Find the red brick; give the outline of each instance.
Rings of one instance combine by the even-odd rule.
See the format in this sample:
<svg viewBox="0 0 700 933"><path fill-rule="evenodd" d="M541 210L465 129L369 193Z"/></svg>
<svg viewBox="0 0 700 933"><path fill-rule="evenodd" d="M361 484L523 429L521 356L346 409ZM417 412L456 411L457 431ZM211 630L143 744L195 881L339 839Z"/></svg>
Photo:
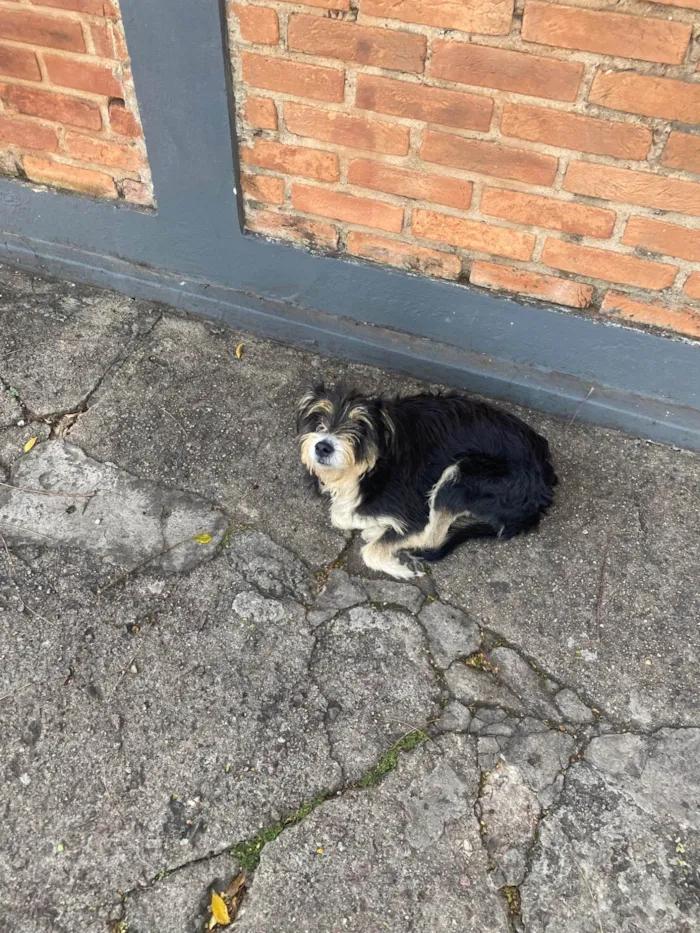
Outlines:
<svg viewBox="0 0 700 933"><path fill-rule="evenodd" d="M9 76L27 80L41 81L41 74L36 57L33 51L5 45L0 45L0 75Z"/></svg>
<svg viewBox="0 0 700 933"><path fill-rule="evenodd" d="M275 205L279 205L283 204L285 196L284 189L284 180L277 177L244 173L241 179L244 193L253 199L262 202Z"/></svg>
<svg viewBox="0 0 700 933"><path fill-rule="evenodd" d="M505 135L558 147L626 159L646 159L652 140L652 133L649 128L625 123L599 119L543 108L505 103L500 130Z"/></svg>
<svg viewBox="0 0 700 933"><path fill-rule="evenodd" d="M614 72L597 71L589 96L591 102L612 109L686 123L700 123L700 85L671 79L640 75L632 71Z"/></svg>
<svg viewBox="0 0 700 933"><path fill-rule="evenodd" d="M465 138L426 130L420 154L423 160L457 168L466 171L520 181L531 184L548 186L553 183L557 169L558 161L555 157L505 146L497 143Z"/></svg>
<svg viewBox="0 0 700 933"><path fill-rule="evenodd" d="M256 139L253 147L242 150L242 161L246 164L294 175L299 175L324 181L332 182L339 180L339 166L337 154L304 147L282 144L276 141Z"/></svg>
<svg viewBox="0 0 700 933"><path fill-rule="evenodd" d="M487 188L483 192L480 208L482 213L519 223L528 224L561 231L570 234L600 238L608 238L612 233L616 217L613 211L565 201L509 190Z"/></svg>
<svg viewBox="0 0 700 933"><path fill-rule="evenodd" d="M696 136L678 132L671 132L663 151L660 160L661 164L667 167L700 174L700 136Z"/></svg>
<svg viewBox="0 0 700 933"><path fill-rule="evenodd" d="M682 308L674 310L632 300L626 295L610 290L605 296L601 308L604 313L627 320L672 330L693 337L700 337L700 312Z"/></svg>
<svg viewBox="0 0 700 933"><path fill-rule="evenodd" d="M470 250L521 260L527 260L531 258L536 238L531 234L425 210L418 209L413 212L412 231L415 236L448 244Z"/></svg>
<svg viewBox="0 0 700 933"><path fill-rule="evenodd" d="M42 6L51 7L94 15L115 18L118 14L111 0L31 0L31 2L38 6Z"/></svg>
<svg viewBox="0 0 700 933"><path fill-rule="evenodd" d="M98 197L116 197L116 190L114 180L111 176L101 172L80 168L30 156L25 156L23 160L23 168L28 178L37 183L65 188Z"/></svg>
<svg viewBox="0 0 700 933"><path fill-rule="evenodd" d="M360 73L357 75L356 106L360 108L417 120L467 129L486 131L490 128L493 105L492 98L413 83Z"/></svg>
<svg viewBox="0 0 700 933"><path fill-rule="evenodd" d="M663 289L673 284L678 270L676 266L652 262L647 260L606 250L581 246L548 237L543 250L542 262L546 265L576 274L611 282L655 290Z"/></svg>
<svg viewBox="0 0 700 933"><path fill-rule="evenodd" d="M603 199L692 215L700 217L700 183L676 179L663 175L631 170L592 163L574 161L570 163L563 184L564 189L575 193Z"/></svg>
<svg viewBox="0 0 700 933"><path fill-rule="evenodd" d="M248 97L246 102L245 111L245 117L247 122L252 126L263 129L277 130L278 126L278 118L277 109L274 101L268 98L252 97Z"/></svg>
<svg viewBox="0 0 700 933"><path fill-rule="evenodd" d="M678 64L683 62L692 32L690 24L642 15L633 16L606 11L598 11L534 0L526 0L521 36L527 41L553 46L661 63Z"/></svg>
<svg viewBox="0 0 700 933"><path fill-rule="evenodd" d="M403 209L387 203L294 183L292 190L292 202L295 209L328 218L395 233L399 233L403 225Z"/></svg>
<svg viewBox="0 0 700 933"><path fill-rule="evenodd" d="M68 59L52 55L45 55L44 59L50 79L54 84L115 98L121 98L123 92L121 84L110 67L104 65Z"/></svg>
<svg viewBox="0 0 700 933"><path fill-rule="evenodd" d="M356 149L365 149L395 155L404 155L408 153L410 137L408 128L390 123L373 120L341 112L321 110L298 104L286 103L284 111L286 125L290 132L300 136L313 138Z"/></svg>
<svg viewBox="0 0 700 933"><path fill-rule="evenodd" d="M424 69L427 46L426 36L359 25L319 16L301 14L291 16L288 29L288 48L319 56L333 58L399 71L421 73Z"/></svg>
<svg viewBox="0 0 700 933"><path fill-rule="evenodd" d="M0 38L68 51L85 52L85 43L80 23L69 19L36 13L28 10L14 10L0 9Z"/></svg>
<svg viewBox="0 0 700 933"><path fill-rule="evenodd" d="M96 130L101 129L102 121L99 107L93 102L52 92L22 86L0 85L0 98L11 110L73 126Z"/></svg>
<svg viewBox="0 0 700 933"><path fill-rule="evenodd" d="M346 11L350 10L350 0L303 0L303 5L312 7L316 7L324 9ZM281 2L298 4L300 0L279 0Z"/></svg>
<svg viewBox="0 0 700 933"><path fill-rule="evenodd" d="M123 100L111 100L108 108L110 124L112 131L120 135L131 137L139 137L143 135L143 131L136 117L125 105Z"/></svg>
<svg viewBox="0 0 700 933"><path fill-rule="evenodd" d="M272 45L276 45L279 41L279 25L277 13L274 9L260 6L244 6L240 4L233 4L232 8L238 20L242 39L248 42Z"/></svg>
<svg viewBox="0 0 700 933"><path fill-rule="evenodd" d="M130 179L124 179L121 184L124 199L132 203L148 206L153 206L153 195L149 186L143 183Z"/></svg>
<svg viewBox="0 0 700 933"><path fill-rule="evenodd" d="M513 0L462 0L458 2L452 0L393 0L361 0L361 11L364 15L396 19L404 22L422 24L448 29L456 29L464 32L488 35L504 35L509 33L513 14Z"/></svg>
<svg viewBox="0 0 700 933"><path fill-rule="evenodd" d="M115 50L112 29L112 24L107 22L96 24L90 24L89 29L96 55L103 58L111 59L115 59Z"/></svg>
<svg viewBox="0 0 700 933"><path fill-rule="evenodd" d="M700 261L700 231L643 217L632 217L628 222L622 239L623 243L630 246L641 247L653 252L685 259L692 261Z"/></svg>
<svg viewBox="0 0 700 933"><path fill-rule="evenodd" d="M271 58L243 51L242 56L244 81L252 86L312 99L336 102L342 102L344 95L345 76L344 71L325 67L297 63L278 58Z"/></svg>
<svg viewBox="0 0 700 933"><path fill-rule="evenodd" d="M565 101L575 101L585 66L579 62L566 62L522 52L518 52L467 43L457 43L435 39L430 73L435 77L463 84L490 88L543 98Z"/></svg>
<svg viewBox="0 0 700 933"><path fill-rule="evenodd" d="M121 62L127 63L130 58L124 34L123 26L121 22L113 24L113 38L117 59Z"/></svg>
<svg viewBox="0 0 700 933"><path fill-rule="evenodd" d="M98 139L73 132L67 130L65 138L65 150L75 160L85 162L96 163L105 167L122 169L135 172L141 168L144 161L142 153L133 147L127 147L102 139Z"/></svg>
<svg viewBox="0 0 700 933"><path fill-rule="evenodd" d="M384 163L361 159L350 162L348 173L348 180L350 184L381 191L413 199L429 201L463 210L467 210L471 202L472 186L470 182L408 169L400 168Z"/></svg>
<svg viewBox="0 0 700 933"><path fill-rule="evenodd" d="M532 296L558 304L576 308L585 308L590 302L593 295L593 286L578 283L552 276L494 264L483 261L475 261L471 267L470 282L479 286Z"/></svg>
<svg viewBox="0 0 700 933"><path fill-rule="evenodd" d="M439 251L404 243L369 233L351 231L347 238L347 249L349 253L365 258L403 268L418 273L446 278L456 278L461 272L461 261L457 256Z"/></svg>
<svg viewBox="0 0 700 933"><path fill-rule="evenodd" d="M251 230L271 237L294 241L306 246L334 250L338 248L338 234L336 229L329 224L300 217L275 213L268 211L255 210L247 213L246 226Z"/></svg>
<svg viewBox="0 0 700 933"><path fill-rule="evenodd" d="M15 145L25 149L31 149L49 152L57 152L59 147L56 130L30 121L16 120L0 114L0 148L9 145Z"/></svg>
<svg viewBox="0 0 700 933"><path fill-rule="evenodd" d="M696 300L700 300L700 272L694 272L687 278L683 287L684 292L692 299Z"/></svg>

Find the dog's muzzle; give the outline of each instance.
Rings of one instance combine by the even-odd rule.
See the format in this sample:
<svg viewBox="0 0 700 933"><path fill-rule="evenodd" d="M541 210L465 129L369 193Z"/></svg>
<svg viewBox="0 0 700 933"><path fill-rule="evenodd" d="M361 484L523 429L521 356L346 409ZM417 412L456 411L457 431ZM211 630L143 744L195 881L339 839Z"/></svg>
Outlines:
<svg viewBox="0 0 700 933"><path fill-rule="evenodd" d="M314 451L315 458L319 464L324 465L329 463L335 451L334 445L326 439L322 439L315 444Z"/></svg>

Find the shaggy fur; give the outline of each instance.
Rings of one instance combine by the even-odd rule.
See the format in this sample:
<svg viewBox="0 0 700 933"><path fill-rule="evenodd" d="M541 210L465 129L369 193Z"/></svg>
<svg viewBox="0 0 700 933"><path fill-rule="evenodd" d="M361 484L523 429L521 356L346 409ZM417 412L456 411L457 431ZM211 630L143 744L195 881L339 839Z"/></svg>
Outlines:
<svg viewBox="0 0 700 933"><path fill-rule="evenodd" d="M368 398L342 387L329 389L320 383L300 402L297 426L303 464L331 500L331 521L336 528L361 530L364 539L363 558L368 567L406 580L418 572L398 559L403 552L412 562L440 560L462 542L477 537L510 537L536 527L552 501L557 478L552 465L547 441L517 417L489 405L454 394L425 394L390 400Z"/></svg>

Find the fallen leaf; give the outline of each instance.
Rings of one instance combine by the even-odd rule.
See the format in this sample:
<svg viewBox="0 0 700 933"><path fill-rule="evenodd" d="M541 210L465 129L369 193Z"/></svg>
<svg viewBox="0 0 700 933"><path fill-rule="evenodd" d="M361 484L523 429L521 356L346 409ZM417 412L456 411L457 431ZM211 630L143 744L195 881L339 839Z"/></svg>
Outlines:
<svg viewBox="0 0 700 933"><path fill-rule="evenodd" d="M237 345L235 350L235 354L238 359L241 359L244 349L244 345L245 344L241 343Z"/></svg>
<svg viewBox="0 0 700 933"><path fill-rule="evenodd" d="M23 449L25 453L30 451L34 447L38 440L38 436L34 436L28 440L24 445Z"/></svg>
<svg viewBox="0 0 700 933"><path fill-rule="evenodd" d="M212 541L212 537L209 533L204 533L194 537L194 540L198 543L203 544L207 544Z"/></svg>
<svg viewBox="0 0 700 933"><path fill-rule="evenodd" d="M57 853L61 853L64 851L64 847L62 843L58 843L56 846L56 851Z"/></svg>
<svg viewBox="0 0 700 933"><path fill-rule="evenodd" d="M211 898L211 908L213 916L219 925L226 926L231 923L228 909L223 899L220 895L213 891Z"/></svg>
<svg viewBox="0 0 700 933"><path fill-rule="evenodd" d="M241 889L246 883L246 872L243 871L233 879L226 890L225 895L230 898L235 897Z"/></svg>

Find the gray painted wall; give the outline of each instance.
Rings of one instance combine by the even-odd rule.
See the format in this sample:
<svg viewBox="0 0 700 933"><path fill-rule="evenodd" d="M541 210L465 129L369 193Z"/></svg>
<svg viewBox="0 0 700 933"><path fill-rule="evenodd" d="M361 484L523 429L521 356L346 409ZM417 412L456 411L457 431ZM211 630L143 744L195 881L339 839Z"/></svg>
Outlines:
<svg viewBox="0 0 700 933"><path fill-rule="evenodd" d="M232 93L226 55L222 0L149 0L120 0L158 203L157 212L54 192L36 191L12 179L0 179L0 259L49 273L103 285L246 326L285 340L314 344L321 349L434 378L561 413L570 413L665 441L700 448L700 346L540 307L530 307L454 285L420 278L374 266L315 255L241 233Z"/></svg>

